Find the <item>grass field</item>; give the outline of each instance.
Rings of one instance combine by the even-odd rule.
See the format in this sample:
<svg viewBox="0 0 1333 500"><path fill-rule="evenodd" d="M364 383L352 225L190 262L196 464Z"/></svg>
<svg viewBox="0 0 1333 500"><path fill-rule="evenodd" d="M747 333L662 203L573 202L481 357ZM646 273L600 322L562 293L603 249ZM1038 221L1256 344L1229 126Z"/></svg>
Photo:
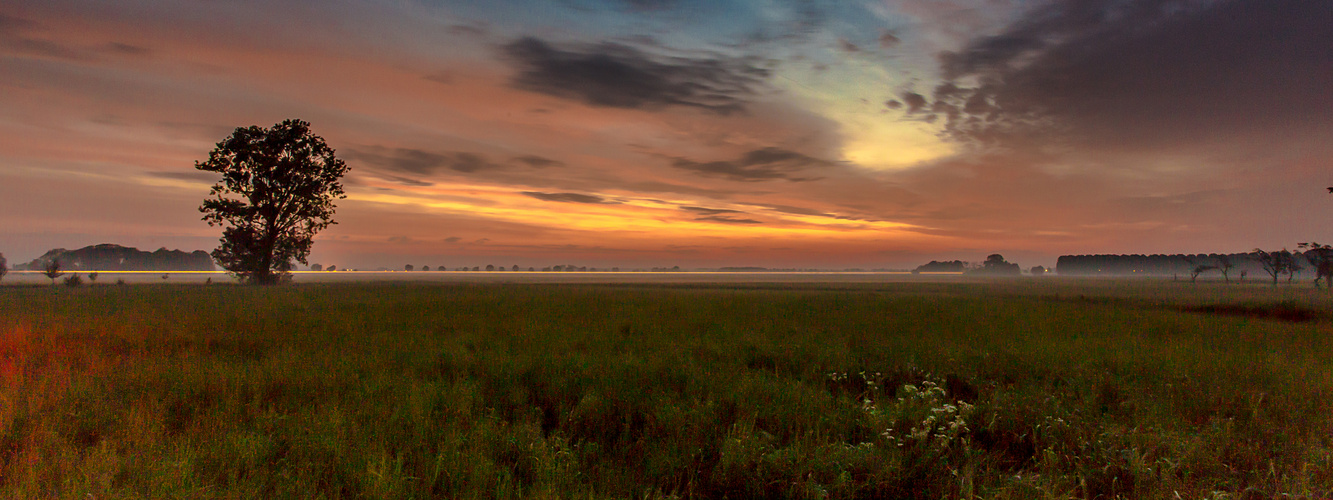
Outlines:
<svg viewBox="0 0 1333 500"><path fill-rule="evenodd" d="M0 498L1202 498L1333 497L1333 298L1316 290L1172 282L1014 279L989 282L616 285L396 283L311 284L269 288L187 285L0 287Z"/></svg>

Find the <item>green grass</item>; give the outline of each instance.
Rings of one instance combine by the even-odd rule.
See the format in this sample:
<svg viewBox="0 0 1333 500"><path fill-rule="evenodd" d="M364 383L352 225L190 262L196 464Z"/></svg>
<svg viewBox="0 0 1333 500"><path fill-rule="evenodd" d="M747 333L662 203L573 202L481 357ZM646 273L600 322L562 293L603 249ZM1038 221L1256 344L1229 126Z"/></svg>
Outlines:
<svg viewBox="0 0 1333 500"><path fill-rule="evenodd" d="M1004 280L995 282L777 286L334 284L267 288L173 285L0 288L0 497L15 498L747 498L1240 498L1245 492L1333 498L1333 353L1327 295L1307 289L1094 280ZM1307 322L1282 321L1273 311L1308 311Z"/></svg>

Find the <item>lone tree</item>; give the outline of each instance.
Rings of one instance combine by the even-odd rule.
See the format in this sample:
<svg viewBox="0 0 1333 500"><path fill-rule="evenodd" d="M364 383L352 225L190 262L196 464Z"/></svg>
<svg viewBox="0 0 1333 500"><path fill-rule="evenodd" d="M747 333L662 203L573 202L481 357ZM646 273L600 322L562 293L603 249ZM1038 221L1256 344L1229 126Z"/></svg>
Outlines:
<svg viewBox="0 0 1333 500"><path fill-rule="evenodd" d="M0 254L0 279L2 279L8 272L7 260L4 258L3 254Z"/></svg>
<svg viewBox="0 0 1333 500"><path fill-rule="evenodd" d="M219 247L210 254L225 269L247 283L275 284L282 280L297 262L305 264L316 233L334 223L334 200L346 198L339 180L349 169L321 137L311 133L307 122L290 118L267 129L255 126L237 129L211 152L206 162L196 162L196 169L223 174L222 180L215 184L200 209L210 226L218 225L224 228Z"/></svg>
<svg viewBox="0 0 1333 500"><path fill-rule="evenodd" d="M1297 248L1305 250L1304 257L1315 267L1316 273L1314 280L1315 287L1319 287L1321 279L1325 281L1327 287L1333 291L1333 245L1322 245L1316 242L1300 243Z"/></svg>
<svg viewBox="0 0 1333 500"><path fill-rule="evenodd" d="M59 261L53 258L45 264L43 274L49 278L54 286L56 279L65 273L61 269L61 265Z"/></svg>
<svg viewBox="0 0 1333 500"><path fill-rule="evenodd" d="M1267 251L1256 248L1251 253L1255 261L1259 262L1265 272L1269 274L1272 279L1272 285L1277 286L1279 276L1286 271L1286 264L1287 260L1280 251Z"/></svg>
<svg viewBox="0 0 1333 500"><path fill-rule="evenodd" d="M1216 268L1220 270L1224 278L1224 281L1229 284L1229 273L1235 266L1227 255L1220 254L1215 257L1219 264Z"/></svg>

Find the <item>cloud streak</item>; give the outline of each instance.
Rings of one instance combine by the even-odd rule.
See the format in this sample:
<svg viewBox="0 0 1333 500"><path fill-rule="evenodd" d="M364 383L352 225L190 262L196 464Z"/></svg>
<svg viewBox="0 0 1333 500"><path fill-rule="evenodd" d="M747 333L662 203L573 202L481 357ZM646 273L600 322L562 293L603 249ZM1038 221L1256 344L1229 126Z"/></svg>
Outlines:
<svg viewBox="0 0 1333 500"><path fill-rule="evenodd" d="M576 193L550 193L525 191L520 193L526 196L545 201L568 203L599 204L608 204L613 203L599 196Z"/></svg>
<svg viewBox="0 0 1333 500"><path fill-rule="evenodd" d="M672 163L673 167L709 177L717 177L735 181L748 182L756 182L776 180L784 180L792 182L816 181L820 178L800 175L804 172L831 167L835 163L773 146L748 151L736 160L702 162L681 158L675 159Z"/></svg>
<svg viewBox="0 0 1333 500"><path fill-rule="evenodd" d="M535 37L524 37L504 45L503 52L513 63L517 71L509 83L515 88L584 103L591 106L630 109L655 110L670 107L690 107L721 115L742 112L770 73L750 60L723 57L703 58L654 56L631 46L613 43L603 43L587 47L560 47Z"/></svg>

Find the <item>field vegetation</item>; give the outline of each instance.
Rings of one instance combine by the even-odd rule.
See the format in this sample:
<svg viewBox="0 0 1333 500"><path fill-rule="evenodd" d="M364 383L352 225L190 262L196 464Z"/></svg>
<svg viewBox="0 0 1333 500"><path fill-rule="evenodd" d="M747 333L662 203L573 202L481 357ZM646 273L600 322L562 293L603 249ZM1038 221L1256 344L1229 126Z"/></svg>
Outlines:
<svg viewBox="0 0 1333 500"><path fill-rule="evenodd" d="M883 284L631 285L350 283L257 287L163 284L95 287L31 286L0 288L0 498L1206 498L1333 497L1333 358L1328 295L1305 288L1137 281L1013 280Z"/></svg>

